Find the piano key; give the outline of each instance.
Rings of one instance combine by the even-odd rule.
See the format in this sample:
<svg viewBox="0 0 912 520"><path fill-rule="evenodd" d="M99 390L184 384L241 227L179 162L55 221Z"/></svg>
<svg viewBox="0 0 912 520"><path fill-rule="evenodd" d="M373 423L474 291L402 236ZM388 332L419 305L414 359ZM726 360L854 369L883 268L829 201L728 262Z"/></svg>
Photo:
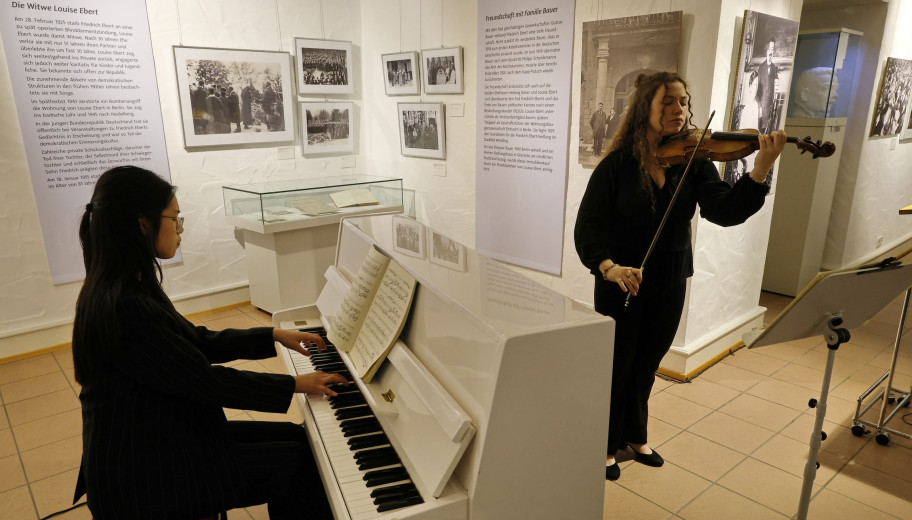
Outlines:
<svg viewBox="0 0 912 520"><path fill-rule="evenodd" d="M378 512L383 512L397 509L409 506L423 503L423 499L419 496L415 497L407 498L401 500L388 502L378 506L377 509Z"/></svg>
<svg viewBox="0 0 912 520"><path fill-rule="evenodd" d="M407 492L411 489L418 489L410 482L406 484L401 484L375 488L370 491L370 496L375 498L384 496L388 496L403 492Z"/></svg>

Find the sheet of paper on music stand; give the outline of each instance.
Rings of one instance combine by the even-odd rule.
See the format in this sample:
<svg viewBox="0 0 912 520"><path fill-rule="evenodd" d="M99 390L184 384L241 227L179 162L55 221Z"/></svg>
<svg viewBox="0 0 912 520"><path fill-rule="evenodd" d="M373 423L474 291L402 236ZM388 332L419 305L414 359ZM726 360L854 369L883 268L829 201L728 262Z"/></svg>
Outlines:
<svg viewBox="0 0 912 520"><path fill-rule="evenodd" d="M347 352L357 374L366 384L370 381L403 329L415 291L416 279L397 262L386 256L375 248L371 248L338 311L328 334L330 341L338 348Z"/></svg>
<svg viewBox="0 0 912 520"><path fill-rule="evenodd" d="M319 198L317 197L309 197L311 198L296 199L289 202L305 215L312 216L335 213L339 213L339 209L328 204Z"/></svg>
<svg viewBox="0 0 912 520"><path fill-rule="evenodd" d="M842 319L841 328L852 329L862 325L912 285L912 265L901 265L896 267L882 268L852 269L820 273L767 327L759 332L745 334L743 343L752 348L820 335L827 333L829 320L837 313Z"/></svg>
<svg viewBox="0 0 912 520"><path fill-rule="evenodd" d="M363 188L359 189L347 190L329 194L334 203L340 208L358 206L377 205L378 201L374 196L369 189Z"/></svg>

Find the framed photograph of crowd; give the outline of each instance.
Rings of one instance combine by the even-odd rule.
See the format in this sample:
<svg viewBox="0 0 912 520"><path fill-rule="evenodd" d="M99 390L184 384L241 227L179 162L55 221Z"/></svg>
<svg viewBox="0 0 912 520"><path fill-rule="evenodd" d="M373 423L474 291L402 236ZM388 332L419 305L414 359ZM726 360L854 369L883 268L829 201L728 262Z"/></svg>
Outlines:
<svg viewBox="0 0 912 520"><path fill-rule="evenodd" d="M430 235L430 251L429 258L431 262L458 271L466 272L466 248L457 242L429 228L428 228Z"/></svg>
<svg viewBox="0 0 912 520"><path fill-rule="evenodd" d="M298 94L349 94L354 92L353 83L352 42L342 41L299 38L295 38L295 68L298 80Z"/></svg>
<svg viewBox="0 0 912 520"><path fill-rule="evenodd" d="M885 65L883 79L872 121L870 136L893 136L901 133L906 136L904 128L908 125L907 108L912 87L912 60L888 57Z"/></svg>
<svg viewBox="0 0 912 520"><path fill-rule="evenodd" d="M354 147L353 102L302 102L301 107L301 125L302 155L323 154L340 154L353 153Z"/></svg>
<svg viewBox="0 0 912 520"><path fill-rule="evenodd" d="M791 82L798 34L798 22L745 9L735 81L733 86L729 130L755 129L764 135L784 127L785 102ZM724 181L732 185L745 175L752 171L755 154L742 159L725 163L722 174ZM766 177L767 187L772 185L772 167Z"/></svg>
<svg viewBox="0 0 912 520"><path fill-rule="evenodd" d="M420 91L420 78L418 53L414 51L401 53L385 54L381 55L385 90L386 95L418 95Z"/></svg>
<svg viewBox="0 0 912 520"><path fill-rule="evenodd" d="M292 91L289 53L280 52L188 47L174 46L174 53L185 148L290 142L294 140L293 103L289 102Z"/></svg>
<svg viewBox="0 0 912 520"><path fill-rule="evenodd" d="M401 150L403 156L439 159L446 159L445 118L443 103L398 103L398 116Z"/></svg>
<svg viewBox="0 0 912 520"><path fill-rule="evenodd" d="M900 138L904 140L908 139L912 139L912 100L908 104L907 102L906 113L904 119L905 123L905 127L902 131Z"/></svg>
<svg viewBox="0 0 912 520"><path fill-rule="evenodd" d="M463 93L463 47L458 47L434 49L421 51L424 89L426 94Z"/></svg>
<svg viewBox="0 0 912 520"><path fill-rule="evenodd" d="M393 249L398 252L422 259L426 257L425 227L420 223L412 219L400 216L393 216L392 220L394 244Z"/></svg>
<svg viewBox="0 0 912 520"><path fill-rule="evenodd" d="M579 122L578 163L584 167L593 169L604 156L624 117L634 91L636 78L642 73L648 74L660 71L677 71L681 42L682 11L674 11L590 21L582 23L582 48L580 76L580 89L581 101Z"/></svg>

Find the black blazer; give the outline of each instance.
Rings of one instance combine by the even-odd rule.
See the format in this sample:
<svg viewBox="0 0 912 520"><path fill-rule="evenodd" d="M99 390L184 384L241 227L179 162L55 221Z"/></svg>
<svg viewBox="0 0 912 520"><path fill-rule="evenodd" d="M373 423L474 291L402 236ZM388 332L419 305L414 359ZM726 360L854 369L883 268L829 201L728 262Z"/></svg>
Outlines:
<svg viewBox="0 0 912 520"><path fill-rule="evenodd" d="M276 355L270 327L214 332L202 327L175 323L163 310L160 316L139 303L140 296L125 297L118 310L122 338L112 353L105 353L92 380L84 381L80 394L83 422L83 456L76 491L76 498L87 492L89 506L95 519L190 519L206 517L227 508L244 487L233 440L227 435L223 407L280 413L287 410L294 392L294 379L288 375L258 373L211 365L238 359L262 359ZM88 353L76 354L101 356L100 348Z"/></svg>

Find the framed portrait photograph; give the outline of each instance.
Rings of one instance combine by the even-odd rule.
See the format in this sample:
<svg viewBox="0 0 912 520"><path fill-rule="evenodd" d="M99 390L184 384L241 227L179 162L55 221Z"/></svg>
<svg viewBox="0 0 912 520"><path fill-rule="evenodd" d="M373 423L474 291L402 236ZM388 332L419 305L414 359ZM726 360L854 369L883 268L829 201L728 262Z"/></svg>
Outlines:
<svg viewBox="0 0 912 520"><path fill-rule="evenodd" d="M386 95L416 95L420 93L418 52L413 51L399 53L385 54L381 55L385 91Z"/></svg>
<svg viewBox="0 0 912 520"><path fill-rule="evenodd" d="M905 137L905 128L907 120L907 106L912 88L912 60L888 57L885 65L883 78L872 120L870 137L901 135Z"/></svg>
<svg viewBox="0 0 912 520"><path fill-rule="evenodd" d="M444 104L440 103L398 103L398 116L401 150L403 156L439 159L446 159Z"/></svg>
<svg viewBox="0 0 912 520"><path fill-rule="evenodd" d="M466 271L466 248L461 244L429 228L428 228L430 235L430 249L429 258L432 263L438 264L451 269L462 272Z"/></svg>
<svg viewBox="0 0 912 520"><path fill-rule="evenodd" d="M425 50L421 50L424 90L426 94L434 94L463 93L463 47L456 47Z"/></svg>
<svg viewBox="0 0 912 520"><path fill-rule="evenodd" d="M282 52L186 47L174 46L174 52L185 148L258 144L271 144L294 141L293 103L289 102L292 90L289 54Z"/></svg>
<svg viewBox="0 0 912 520"><path fill-rule="evenodd" d="M398 216L393 216L392 220L394 243L393 247L395 251L411 256L419 258L425 258L426 254L425 231L424 227L421 223L409 218Z"/></svg>
<svg viewBox="0 0 912 520"><path fill-rule="evenodd" d="M299 38L295 38L295 68L298 81L298 94L348 94L353 93L353 83L352 42L342 41Z"/></svg>
<svg viewBox="0 0 912 520"><path fill-rule="evenodd" d="M354 147L353 102L302 102L301 107L301 131L302 155L339 153L338 154L353 153Z"/></svg>

